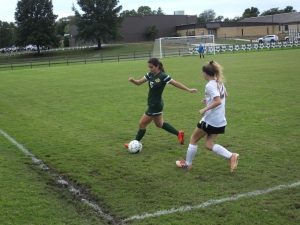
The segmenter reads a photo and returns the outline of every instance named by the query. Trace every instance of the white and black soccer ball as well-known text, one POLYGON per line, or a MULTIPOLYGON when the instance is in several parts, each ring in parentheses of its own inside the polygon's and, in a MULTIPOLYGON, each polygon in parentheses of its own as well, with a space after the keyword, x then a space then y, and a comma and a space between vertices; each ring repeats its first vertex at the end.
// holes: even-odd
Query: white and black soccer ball
POLYGON ((142 143, 136 140, 131 141, 128 145, 128 149, 130 153, 135 154, 136 154, 142 151, 142 143))

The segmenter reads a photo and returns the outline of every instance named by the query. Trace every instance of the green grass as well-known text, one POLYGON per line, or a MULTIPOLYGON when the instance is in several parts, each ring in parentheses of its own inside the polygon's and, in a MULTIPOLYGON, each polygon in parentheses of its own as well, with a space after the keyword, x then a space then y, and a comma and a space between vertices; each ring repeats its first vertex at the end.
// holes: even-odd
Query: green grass
POLYGON ((99 58, 102 56, 114 56, 123 55, 134 54, 134 52, 140 52, 147 53, 153 51, 153 42, 144 42, 140 43, 129 43, 119 44, 108 46, 103 46, 103 49, 99 50, 92 49, 70 50, 62 50, 58 51, 42 52, 39 56, 35 53, 25 54, 18 54, 9 56, 7 55, 0 54, 0 64, 11 63, 25 63, 33 61, 33 62, 38 61, 47 62, 48 60, 55 61, 66 61, 66 59, 70 59, 70 60, 74 59, 95 58, 99 58))
MULTIPOLYGON (((57 67, 0 72, 0 127, 26 146, 36 155, 58 171, 84 186, 89 188, 92 194, 105 203, 112 213, 120 218, 126 218, 133 215, 187 205, 195 205, 213 198, 221 198, 237 193, 242 193, 271 187, 300 180, 299 124, 300 108, 297 100, 300 93, 299 62, 300 50, 288 50, 284 51, 269 51, 247 54, 226 54, 207 57, 206 61, 213 58, 224 66, 228 89, 230 96, 227 103, 227 116, 229 124, 225 134, 218 139, 219 143, 241 154, 240 166, 237 174, 231 175, 226 161, 205 150, 201 141, 193 170, 189 173, 176 169, 174 163, 176 159, 184 157, 187 146, 177 146, 176 138, 150 125, 143 141, 144 148, 141 154, 131 156, 122 148, 122 144, 134 138, 139 119, 146 108, 147 86, 135 87, 126 82, 130 74, 140 77, 147 71, 147 64, 142 61, 57 67)), ((267 224, 298 224, 300 218, 299 203, 299 188, 250 199, 245 199, 201 210, 133 222, 133 224, 267 224)), ((205 83, 199 73, 203 62, 197 56, 164 59, 166 69, 175 79, 200 90, 198 95, 189 94, 168 86, 164 93, 165 105, 165 119, 179 129, 184 129, 188 138, 200 117, 198 113, 205 83)), ((2 150, 0 156, 9 150, 8 146, 2 150)), ((10 193, 9 189, 5 189, 0 195, 10 193)), ((64 213, 71 215, 69 205, 64 213)), ((5 146, 5 140, 1 139, 1 145, 5 146)), ((0 210, 4 209, 0 203, 0 210)))
POLYGON ((51 187, 46 183, 50 182, 49 178, 44 177, 36 171, 26 158, 13 146, 11 145, 1 136, 0 139, 0 178, 1 182, 0 185, 0 208, 1 212, 0 217, 0 224, 5 225, 31 224, 44 225, 73 224, 79 225, 102 224, 100 220, 94 215, 90 213, 86 207, 79 206, 75 207, 77 203, 71 200, 66 193, 55 193, 55 187, 51 187), (82 212, 79 211, 80 208, 82 212))

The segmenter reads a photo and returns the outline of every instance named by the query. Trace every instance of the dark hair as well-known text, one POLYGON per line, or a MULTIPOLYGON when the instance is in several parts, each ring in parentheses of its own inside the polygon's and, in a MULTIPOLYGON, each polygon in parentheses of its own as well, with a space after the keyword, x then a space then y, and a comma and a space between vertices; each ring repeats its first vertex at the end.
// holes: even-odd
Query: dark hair
POLYGON ((202 69, 203 72, 212 77, 213 77, 217 74, 218 70, 217 72, 216 67, 214 67, 214 61, 210 61, 208 64, 203 66, 202 69))
POLYGON ((164 66, 163 66, 162 62, 158 61, 160 60, 156 58, 153 58, 149 59, 148 63, 151 64, 156 67, 160 67, 158 68, 162 71, 160 72, 165 72, 164 66))
POLYGON ((225 83, 225 79, 223 73, 223 69, 221 65, 216 62, 212 61, 209 62, 209 63, 202 67, 202 71, 208 75, 212 77, 216 77, 218 82, 221 83, 225 83))

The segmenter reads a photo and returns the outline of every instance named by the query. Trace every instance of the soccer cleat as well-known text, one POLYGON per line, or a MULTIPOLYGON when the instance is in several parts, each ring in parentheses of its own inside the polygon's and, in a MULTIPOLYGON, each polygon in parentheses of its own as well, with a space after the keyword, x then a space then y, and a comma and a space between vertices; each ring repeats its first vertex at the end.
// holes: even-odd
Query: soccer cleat
POLYGON ((125 143, 124 146, 127 150, 129 145, 128 143, 125 143))
POLYGON ((192 168, 191 164, 190 166, 187 165, 185 160, 180 160, 176 161, 176 166, 179 168, 190 170, 192 168))
POLYGON ((230 159, 230 164, 231 172, 233 172, 237 169, 239 157, 239 154, 235 153, 233 153, 231 158, 230 159))
POLYGON ((179 144, 183 145, 184 143, 184 132, 183 131, 179 131, 178 136, 178 140, 179 144))

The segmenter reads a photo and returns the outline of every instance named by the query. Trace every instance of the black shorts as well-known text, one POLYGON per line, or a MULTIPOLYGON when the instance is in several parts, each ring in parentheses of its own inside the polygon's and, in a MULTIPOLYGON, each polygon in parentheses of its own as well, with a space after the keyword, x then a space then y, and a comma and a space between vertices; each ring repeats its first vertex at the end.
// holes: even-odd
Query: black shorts
POLYGON ((148 116, 152 116, 151 117, 155 116, 159 116, 163 114, 163 105, 155 105, 153 106, 149 106, 146 112, 144 113, 148 116))
POLYGON ((200 124, 200 121, 197 125, 198 128, 201 129, 207 133, 208 135, 213 134, 224 134, 225 132, 225 130, 226 126, 222 127, 214 127, 210 125, 203 121, 200 124))

